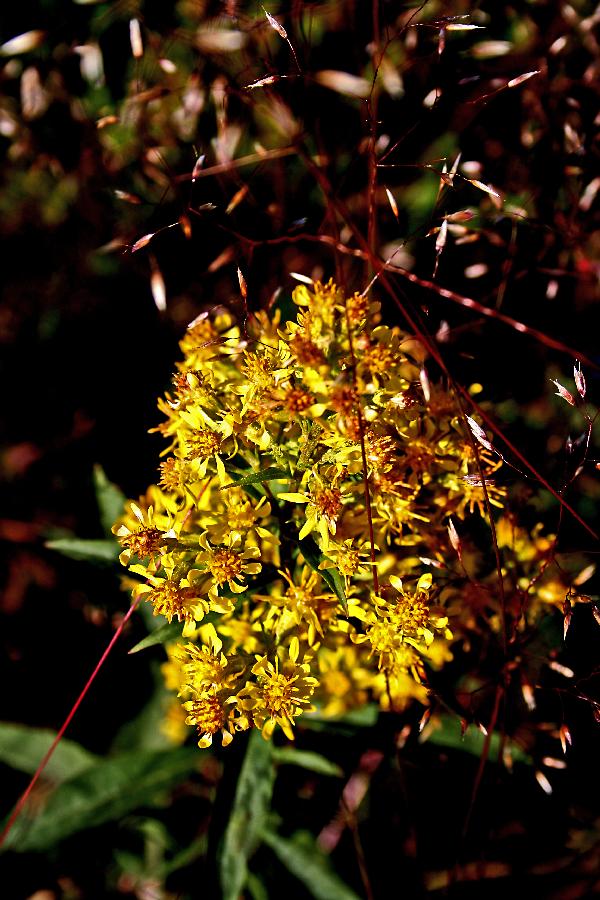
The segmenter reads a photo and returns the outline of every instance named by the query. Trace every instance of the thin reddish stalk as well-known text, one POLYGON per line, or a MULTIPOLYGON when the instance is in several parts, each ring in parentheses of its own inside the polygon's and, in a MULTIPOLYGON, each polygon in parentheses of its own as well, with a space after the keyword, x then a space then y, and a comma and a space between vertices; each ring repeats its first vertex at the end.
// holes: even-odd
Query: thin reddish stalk
POLYGON ((141 598, 139 596, 132 604, 119 625, 88 680, 78 697, 48 750, 42 759, 30 782, 16 804, 4 828, 0 834, 0 848, 2 847, 15 822, 22 811, 34 787, 64 735, 68 727, 91 686, 120 636, 127 622, 136 608, 141 598))

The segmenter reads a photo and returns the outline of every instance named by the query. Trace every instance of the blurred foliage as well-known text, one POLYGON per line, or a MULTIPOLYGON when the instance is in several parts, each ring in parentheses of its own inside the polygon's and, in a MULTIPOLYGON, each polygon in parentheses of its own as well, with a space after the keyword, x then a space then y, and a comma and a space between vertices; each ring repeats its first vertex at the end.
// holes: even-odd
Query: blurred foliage
MULTIPOLYGON (((3 244, 0 367, 5 387, 0 437, 3 678, 0 744, 3 812, 8 814, 121 619, 127 603, 105 537, 120 501, 112 482, 134 497, 156 478, 155 402, 167 385, 185 325, 201 313, 224 306, 240 319, 275 302, 288 315, 293 271, 363 289, 384 259, 393 267, 372 289, 389 319, 407 328, 406 313, 433 338, 458 384, 481 383, 493 422, 593 532, 598 530, 597 352, 599 248, 598 106, 600 18, 590 2, 440 3, 296 2, 265 5, 287 31, 288 44, 257 3, 138 0, 42 0, 3 8, 0 41, 0 234, 3 244), (578 358, 587 377, 587 396, 573 406, 553 393, 552 378, 576 395, 572 372, 578 358), (239 290, 238 266, 247 280, 247 309, 239 290), (92 547, 106 551, 104 565, 94 568, 92 547)), ((165 658, 160 639, 144 653, 125 654, 159 624, 140 610, 102 671, 37 788, 0 861, 12 897, 162 897, 231 896, 266 897, 387 897, 392 883, 409 896, 502 897, 511 889, 557 900, 599 895, 600 831, 597 778, 598 627, 595 622, 597 541, 496 436, 510 464, 509 508, 530 532, 540 520, 559 537, 546 579, 555 604, 522 652, 538 705, 509 693, 493 718, 495 690, 505 663, 482 638, 431 682, 437 703, 428 724, 418 704, 401 714, 302 723, 296 749, 241 740, 228 750, 171 749, 158 729, 168 702, 155 670, 165 658), (570 586, 590 600, 569 610, 567 638, 559 598, 570 586), (478 727, 497 721, 489 741, 478 727), (462 739, 461 717, 472 721, 462 739)), ((490 541, 488 529, 475 523, 473 553, 490 541)))

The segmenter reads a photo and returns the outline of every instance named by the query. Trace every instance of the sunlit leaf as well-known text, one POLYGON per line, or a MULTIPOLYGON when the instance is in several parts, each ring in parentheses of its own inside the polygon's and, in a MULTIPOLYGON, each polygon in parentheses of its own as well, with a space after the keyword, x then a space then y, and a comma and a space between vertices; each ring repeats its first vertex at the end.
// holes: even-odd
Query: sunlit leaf
MULTIPOLYGON (((34 774, 47 751, 56 737, 56 733, 49 729, 41 729, 19 724, 0 722, 0 761, 5 764, 30 775, 34 774)), ((58 783, 77 775, 97 762, 98 758, 75 742, 63 738, 54 751, 44 769, 43 778, 48 781, 58 783)))
POLYGON ((290 747, 274 747, 272 753, 274 761, 279 764, 285 764, 294 765, 299 767, 319 774, 336 777, 342 777, 344 773, 342 769, 336 764, 332 762, 322 755, 312 751, 302 751, 292 746, 290 747))
POLYGON ((180 748, 163 752, 142 752, 138 750, 98 762, 74 778, 63 782, 49 795, 43 808, 36 808, 35 818, 23 813, 6 840, 5 847, 22 852, 47 850, 71 835, 110 821, 118 821, 138 807, 151 805, 156 799, 191 774, 198 763, 197 748, 180 748))
POLYGON ((115 522, 123 513, 125 509, 126 497, 117 486, 108 480, 104 471, 98 464, 93 471, 93 480, 95 491, 96 500, 99 510, 102 527, 107 536, 111 534, 111 529, 115 522))
POLYGON ((238 900, 246 882, 248 861, 260 843, 262 834, 270 808, 275 775, 270 743, 264 740, 259 732, 254 729, 249 738, 245 757, 238 780, 235 797, 223 840, 220 859, 220 878, 223 900, 238 900))
POLYGON ((179 622, 171 622, 160 626, 153 631, 136 644, 133 648, 129 650, 129 654, 134 654, 152 646, 168 643, 182 637, 183 624, 179 622))
POLYGON ((87 560, 91 562, 111 562, 117 559, 119 554, 119 545, 115 540, 69 538, 53 539, 46 542, 45 546, 73 559, 82 560, 87 560))

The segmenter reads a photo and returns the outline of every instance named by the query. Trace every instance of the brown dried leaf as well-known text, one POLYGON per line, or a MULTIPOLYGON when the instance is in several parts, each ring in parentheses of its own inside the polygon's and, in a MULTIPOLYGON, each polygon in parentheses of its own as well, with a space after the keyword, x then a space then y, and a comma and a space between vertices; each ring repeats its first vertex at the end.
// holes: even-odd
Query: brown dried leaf
POLYGON ((566 754, 567 749, 567 745, 572 746, 572 737, 568 726, 563 724, 560 728, 559 735, 563 752, 566 754))
POLYGON ((419 373, 419 378, 425 401, 428 403, 431 397, 431 392, 430 383, 426 369, 422 367, 419 373))
POLYGON ((538 770, 535 772, 535 776, 538 783, 542 789, 547 795, 551 795, 553 791, 552 787, 550 783, 545 774, 538 770))
POLYGON ((8 40, 0 46, 0 55, 5 56, 10 56, 23 54, 35 49, 41 45, 45 38, 45 31, 36 29, 22 33, 8 40))
POLYGON ((115 115, 108 115, 102 117, 96 121, 96 125, 97 129, 101 129, 109 125, 115 124, 119 122, 119 117, 115 115))
POLYGON ((504 40, 491 40, 479 42, 471 47, 471 52, 474 57, 481 59, 495 57, 505 55, 509 53, 513 47, 512 43, 504 40))
POLYGON ((145 247, 152 239, 156 233, 148 233, 136 241, 131 248, 131 252, 133 253, 145 247))
POLYGON ((299 282, 304 283, 310 285, 314 285, 314 280, 308 276, 299 273, 293 272, 289 272, 290 276, 299 282))
POLYGON ((233 196, 225 211, 229 215, 243 200, 247 195, 249 191, 249 186, 245 183, 233 196))
POLYGON ((461 542, 452 519, 449 519, 448 524, 448 529, 449 539, 451 544, 453 548, 457 553, 460 559, 461 553, 461 542))
POLYGON ((192 235, 192 230, 191 223, 189 218, 186 214, 182 214, 179 218, 178 222, 181 228, 186 239, 191 239, 192 235))
POLYGON ((500 199, 500 194, 496 191, 491 186, 484 183, 476 179, 466 179, 468 182, 480 190, 495 198, 500 199))
POLYGON ((259 79, 255 81, 244 86, 244 89, 250 90, 274 84, 286 76, 270 75, 259 79))
POLYGON ((386 193, 390 206, 395 217, 398 222, 399 220, 399 212, 397 204, 394 197, 390 190, 386 187, 386 193))
POLYGON ((341 94, 362 99, 366 99, 369 95, 371 91, 371 83, 367 80, 361 77, 345 72, 337 70, 321 70, 314 75, 315 81, 323 86, 335 91, 341 94))
POLYGON ((138 205, 142 203, 141 199, 137 196, 129 192, 117 189, 115 189, 114 194, 116 198, 123 201, 134 205, 138 205))
POLYGON ((206 53, 226 53, 235 52, 243 49, 247 42, 247 35, 242 32, 237 30, 223 29, 204 27, 197 31, 195 39, 197 47, 202 51, 206 53))
POLYGON ((166 288, 164 279, 155 258, 151 255, 150 259, 151 265, 151 290, 154 301, 157 308, 160 312, 166 311, 166 288))
POLYGON ((564 760, 557 759, 549 756, 546 756, 541 759, 542 764, 550 768, 559 769, 566 769, 566 764, 564 760))
POLYGON ((554 660, 551 660, 548 664, 550 669, 552 669, 566 678, 573 678, 575 674, 573 670, 570 668, 561 664, 554 660))
POLYGON ((242 272, 238 266, 237 272, 240 290, 242 298, 245 302, 247 299, 247 284, 244 276, 242 272))
POLYGON ((21 104, 23 116, 26 120, 31 120, 40 117, 47 110, 50 100, 50 96, 43 86, 37 68, 30 66, 25 69, 22 74, 20 84, 20 90, 21 104))
POLYGON ((480 425, 470 416, 466 416, 467 421, 471 431, 476 440, 485 448, 492 452, 495 452, 493 447, 480 425))
POLYGON ((446 216, 446 220, 450 223, 460 223, 469 221, 473 219, 476 213, 468 209, 464 209, 448 215, 446 216))
POLYGON ((574 368, 574 378, 577 390, 581 398, 584 399, 586 392, 586 383, 585 378, 581 370, 581 365, 579 362, 574 368))
POLYGON ((447 31, 467 31, 483 29, 485 26, 479 26, 474 24, 448 23, 445 27, 447 31))
POLYGON ((234 256, 234 250, 233 246, 229 246, 218 255, 211 263, 208 267, 207 271, 212 273, 218 270, 233 260, 234 256))
POLYGON ((424 712, 419 722, 418 729, 420 734, 422 733, 430 718, 432 713, 431 708, 427 708, 424 712))
POLYGON ((197 158, 192 171, 192 183, 194 182, 203 166, 206 158, 205 154, 201 154, 197 158))
POLYGON ((540 74, 540 70, 533 70, 516 77, 508 81, 507 86, 509 88, 514 88, 538 74, 540 74))
POLYGON ((129 29, 130 43, 133 56, 137 59, 142 58, 144 51, 140 22, 137 18, 132 18, 129 23, 129 29))
POLYGON ((596 176, 585 188, 579 201, 579 208, 586 213, 591 207, 600 187, 600 176, 596 176))
POLYGON ((435 248, 438 255, 442 253, 446 243, 447 237, 448 224, 446 218, 444 218, 440 227, 438 231, 435 244, 435 248))
POLYGON ((596 571, 596 566, 593 562, 583 568, 572 581, 573 586, 579 586, 583 584, 589 580, 596 571))
POLYGON ((536 703, 534 691, 530 683, 523 677, 521 685, 521 691, 526 704, 529 710, 532 711, 536 708, 536 703))
POLYGON ((571 406, 575 406, 576 402, 572 394, 563 386, 555 379, 550 379, 558 389, 555 394, 568 402, 571 406))
POLYGON ((271 15, 262 7, 266 17, 269 24, 284 40, 288 39, 287 33, 283 26, 271 15))

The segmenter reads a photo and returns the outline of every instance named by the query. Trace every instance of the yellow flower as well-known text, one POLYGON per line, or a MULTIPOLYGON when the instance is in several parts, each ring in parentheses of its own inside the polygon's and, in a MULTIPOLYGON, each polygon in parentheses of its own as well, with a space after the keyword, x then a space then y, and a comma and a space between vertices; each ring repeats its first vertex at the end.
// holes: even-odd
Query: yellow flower
POLYGON ((240 707, 250 714, 256 727, 260 728, 265 739, 269 739, 278 724, 288 739, 293 740, 294 736, 292 729, 295 723, 295 718, 310 708, 310 699, 318 683, 316 678, 310 675, 310 666, 306 663, 298 663, 299 649, 298 640, 293 638, 287 656, 281 648, 280 653, 284 660, 280 663, 280 656, 276 656, 274 662, 270 662, 267 655, 259 656, 251 671, 256 678, 256 682, 247 685, 240 693, 240 707))
POLYGON ((135 503, 131 502, 130 509, 133 516, 128 516, 123 523, 115 525, 112 530, 124 548, 119 557, 121 563, 126 566, 133 556, 143 559, 152 558, 161 551, 165 550, 170 539, 175 539, 177 535, 174 529, 169 524, 165 527, 166 523, 163 516, 155 516, 154 508, 151 504, 144 513, 135 503))
MULTIPOLYGON (((153 615, 163 615, 169 623, 175 618, 180 622, 188 624, 201 621, 210 609, 209 603, 199 595, 201 593, 186 579, 179 579, 172 576, 166 578, 148 575, 148 583, 135 588, 135 596, 143 596, 145 600, 153 604, 153 615)), ((138 571, 138 567, 132 566, 131 571, 138 571)))
POLYGON ((336 535, 337 523, 343 508, 344 496, 336 483, 336 477, 335 472, 328 482, 323 476, 312 476, 310 484, 307 491, 285 492, 279 494, 277 499, 282 499, 290 502, 306 504, 306 519, 298 535, 298 539, 302 540, 315 530, 321 536, 321 549, 325 552, 329 546, 329 534, 336 535))
POLYGON ((321 593, 322 577, 305 565, 296 581, 292 577, 289 571, 279 571, 287 584, 283 593, 274 588, 269 595, 254 594, 254 600, 261 599, 265 602, 267 610, 264 616, 266 626, 273 624, 276 637, 279 638, 289 630, 302 626, 307 628, 307 643, 312 647, 318 638, 324 636, 324 627, 335 618, 338 599, 329 592, 321 593))
POLYGON ((248 720, 244 717, 236 717, 235 697, 231 698, 227 697, 225 692, 212 688, 181 704, 188 714, 185 720, 185 724, 195 726, 199 736, 198 745, 201 749, 211 746, 215 734, 221 733, 223 746, 227 747, 231 743, 235 730, 244 730, 248 725, 248 720))
POLYGON ((255 561, 260 555, 260 549, 251 545, 242 551, 239 537, 231 537, 225 545, 212 546, 206 533, 199 538, 199 544, 203 549, 196 555, 196 564, 202 566, 202 569, 194 570, 187 576, 194 582, 198 577, 202 578, 204 572, 210 573, 210 581, 208 589, 209 598, 216 600, 223 585, 227 584, 229 590, 236 594, 242 593, 249 587, 244 581, 244 576, 257 574, 262 568, 261 564, 255 561))

